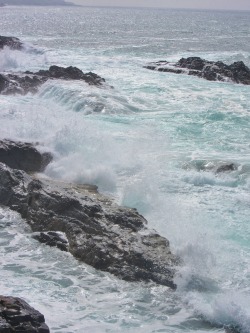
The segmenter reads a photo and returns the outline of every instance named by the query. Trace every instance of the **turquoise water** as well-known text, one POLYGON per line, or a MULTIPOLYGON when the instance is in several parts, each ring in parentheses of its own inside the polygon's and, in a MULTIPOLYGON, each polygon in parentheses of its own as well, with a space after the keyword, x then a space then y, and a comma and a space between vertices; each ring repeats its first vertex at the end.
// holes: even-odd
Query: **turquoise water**
POLYGON ((53 64, 80 67, 84 72, 93 71, 106 79, 108 87, 98 88, 75 82, 46 82, 37 95, 17 96, 1 96, 1 138, 41 142, 40 149, 52 151, 55 159, 46 170, 47 176, 72 181, 97 184, 102 192, 114 197, 118 203, 136 208, 148 219, 148 224, 170 240, 172 250, 185 260, 176 277, 178 288, 175 294, 162 286, 126 283, 74 260, 70 255, 48 248, 31 239, 30 231, 18 215, 1 207, 0 218, 1 267, 0 293, 16 295, 24 298, 44 313, 52 332, 64 333, 101 332, 224 332, 223 326, 235 326, 243 333, 250 332, 250 229, 249 225, 250 183, 250 115, 249 86, 210 82, 195 77, 153 72, 142 68, 147 62, 164 59, 174 61, 187 56, 199 56, 211 60, 221 60, 227 63, 242 60, 250 67, 250 12, 216 12, 139 9, 3 7, 0 12, 1 34, 19 37, 26 43, 23 52, 5 49, 0 54, 0 71, 16 71, 44 69, 53 64), (235 163, 238 169, 230 173, 215 174, 214 169, 222 163, 235 163))

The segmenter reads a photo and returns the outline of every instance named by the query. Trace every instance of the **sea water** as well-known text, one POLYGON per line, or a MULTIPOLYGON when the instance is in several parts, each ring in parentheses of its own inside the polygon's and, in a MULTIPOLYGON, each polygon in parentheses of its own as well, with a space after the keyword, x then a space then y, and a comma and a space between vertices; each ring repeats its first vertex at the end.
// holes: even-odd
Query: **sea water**
POLYGON ((0 52, 0 72, 7 72, 46 69, 51 65, 76 66, 85 72, 93 71, 106 79, 107 85, 100 88, 77 82, 49 81, 40 88, 38 94, 22 96, 1 96, 0 122, 1 126, 0 139, 5 138, 40 143, 40 150, 53 152, 54 160, 45 171, 48 176, 72 182, 96 184, 101 192, 113 197, 119 204, 137 208, 148 220, 148 226, 169 239, 172 251, 184 260, 176 275, 177 291, 173 292, 166 287, 153 284, 124 282, 107 273, 98 271, 74 259, 71 255, 38 243, 31 236, 31 231, 18 214, 0 206, 0 294, 20 296, 44 314, 52 333, 153 332, 224 332, 226 327, 236 327, 242 333, 250 332, 250 97, 250 86, 218 82, 211 82, 195 77, 150 71, 142 67, 148 62, 160 60, 176 61, 182 57, 197 56, 210 60, 220 60, 229 64, 235 61, 243 61, 250 67, 250 12, 224 12, 125 8, 1 7, 0 12, 0 35, 19 37, 26 45, 23 51, 14 51, 7 48, 0 52), (223 163, 233 163, 238 167, 235 171, 217 174, 213 171, 223 163))

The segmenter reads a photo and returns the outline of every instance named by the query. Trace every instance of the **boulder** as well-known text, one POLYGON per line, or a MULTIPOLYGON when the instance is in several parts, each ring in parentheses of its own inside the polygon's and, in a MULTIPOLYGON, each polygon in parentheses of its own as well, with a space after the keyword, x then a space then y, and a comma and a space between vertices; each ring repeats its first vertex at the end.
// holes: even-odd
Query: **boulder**
POLYGON ((33 144, 29 143, 21 142, 17 142, 9 140, 0 140, 0 162, 4 163, 11 168, 23 170, 27 172, 39 172, 43 171, 48 164, 49 164, 52 159, 52 155, 49 153, 41 153, 37 150, 33 144))
POLYGON ((22 49, 23 45, 21 41, 17 38, 16 37, 12 37, 0 36, 0 49, 2 49, 7 46, 8 47, 15 50, 19 50, 22 49))
POLYGON ((45 323, 44 316, 38 311, 33 308, 27 303, 23 300, 19 298, 15 297, 3 296, 0 295, 0 332, 3 333, 25 332, 28 333, 49 333, 50 331, 48 327, 45 323))
POLYGON ((206 60, 199 57, 190 57, 186 58, 182 58, 176 63, 172 63, 167 61, 163 61, 153 62, 143 67, 151 70, 155 70, 163 72, 169 72, 177 74, 185 74, 197 76, 205 79, 211 81, 220 81, 231 82, 241 84, 250 85, 250 70, 242 61, 236 62, 230 65, 227 65, 220 61, 215 62, 206 60))
POLYGON ((65 233, 68 241, 68 251, 78 259, 96 268, 113 274, 122 279, 129 281, 151 281, 174 288, 176 287, 173 281, 175 270, 175 266, 179 263, 179 259, 171 253, 168 240, 146 227, 146 220, 134 209, 119 206, 110 199, 98 193, 96 189, 90 186, 62 183, 51 179, 33 178, 23 171, 10 168, 4 164, 0 162, 0 203, 20 213, 35 232, 44 232, 52 231, 65 233))

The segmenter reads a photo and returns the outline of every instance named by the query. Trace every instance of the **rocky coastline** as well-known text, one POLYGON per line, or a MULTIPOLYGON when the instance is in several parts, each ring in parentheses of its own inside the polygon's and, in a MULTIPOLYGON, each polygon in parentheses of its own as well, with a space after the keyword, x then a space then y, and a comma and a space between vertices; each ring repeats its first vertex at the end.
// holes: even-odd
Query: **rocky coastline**
MULTIPOLYGON (((171 253, 168 240, 162 237, 152 230, 147 229, 146 220, 134 209, 118 206, 112 199, 102 195, 98 192, 96 186, 73 184, 60 182, 47 178, 41 173, 52 159, 52 155, 48 153, 40 153, 36 144, 17 142, 10 140, 1 140, 0 145, 0 204, 20 213, 33 230, 32 237, 41 243, 70 253, 79 260, 96 268, 113 274, 119 278, 129 281, 150 281, 167 286, 173 289, 177 288, 174 282, 175 267, 180 263, 180 259, 171 253)), ((0 333, 6 333, 23 332, 46 333, 50 332, 43 315, 31 307, 23 300, 16 297, 0 296, 0 333)))
MULTIPOLYGON (((176 269, 181 263, 181 259, 171 252, 169 241, 147 226, 147 221, 134 209, 119 206, 110 198, 99 193, 96 186, 61 182, 47 177, 42 173, 53 158, 50 152, 40 153, 38 143, 19 142, 5 139, 0 141, 0 204, 19 213, 32 229, 32 237, 44 245, 50 246, 69 253, 80 261, 97 269, 111 274, 123 280, 137 282, 152 282, 166 286, 173 290, 177 287, 174 281, 176 269)), ((0 94, 19 94, 36 93, 41 85, 50 80, 78 80, 99 87, 105 85, 105 79, 93 73, 84 73, 79 69, 72 66, 65 68, 57 66, 52 66, 47 70, 41 70, 37 72, 11 73, 0 73, 0 94)), ((163 61, 148 64, 145 68, 165 72, 192 75, 212 81, 226 81, 250 85, 250 70, 241 61, 228 66, 221 62, 210 62, 197 57, 186 58, 183 58, 175 64, 163 61)), ((28 305, 24 300, 14 297, 0 296, 0 332, 4 333, 21 332, 27 332, 49 333, 49 329, 45 323, 44 316, 28 305)), ((0 50, 6 47, 15 50, 23 49, 23 43, 17 38, 0 36, 0 50)), ((234 163, 228 164, 224 163, 215 169, 215 173, 236 171, 237 167, 234 163)), ((232 330, 225 328, 226 332, 237 332, 232 330)))
MULTIPOLYGON (((94 86, 100 87, 105 85, 105 79, 94 73, 93 72, 83 73, 79 68, 71 66, 65 68, 58 66, 54 65, 50 66, 48 70, 40 70, 36 72, 27 71, 23 73, 0 73, 0 94, 7 95, 11 95, 18 94, 25 95, 28 93, 37 93, 39 87, 49 80, 53 80, 58 79, 66 81, 71 80, 76 80, 81 81, 94 86)), ((0 50, 4 48, 4 47, 8 47, 13 50, 23 50, 23 44, 18 38, 14 37, 10 37, 0 36, 0 50)))
POLYGON ((211 81, 215 81, 230 82, 238 84, 250 85, 250 69, 241 61, 235 62, 231 65, 227 65, 220 61, 215 62, 213 61, 208 61, 199 57, 190 57, 186 58, 182 58, 176 63, 165 61, 152 62, 143 67, 152 70, 161 72, 165 72, 177 74, 184 74, 194 76, 205 79, 211 81))
MULTIPOLYGON (((175 271, 175 267, 180 260, 170 252, 169 241, 146 227, 147 221, 134 209, 118 206, 113 200, 98 193, 96 186, 65 183, 46 178, 38 174, 29 174, 24 171, 40 170, 39 165, 31 168, 32 158, 36 164, 37 157, 33 153, 30 143, 16 143, 18 149, 13 149, 14 141, 4 140, 0 142, 0 204, 8 207, 20 213, 23 218, 28 222, 34 232, 43 232, 42 239, 46 238, 45 232, 61 232, 65 234, 68 245, 68 251, 78 259, 96 268, 113 274, 122 279, 129 281, 151 281, 168 286, 174 290, 176 286, 173 281, 175 271), (23 166, 21 171, 17 152, 22 148, 29 161, 28 167, 23 166), (28 158, 28 151, 32 152, 28 158)), ((44 154, 41 154, 40 160, 43 161, 44 154)))
POLYGON ((91 72, 87 73, 83 73, 79 68, 70 66, 66 68, 54 65, 47 70, 41 70, 35 73, 28 71, 24 73, 16 74, 0 74, 0 94, 6 95, 19 94, 24 95, 28 93, 37 93, 40 86, 49 80, 58 79, 65 80, 77 80, 86 82, 90 85, 101 86, 105 83, 105 79, 96 74, 91 72))

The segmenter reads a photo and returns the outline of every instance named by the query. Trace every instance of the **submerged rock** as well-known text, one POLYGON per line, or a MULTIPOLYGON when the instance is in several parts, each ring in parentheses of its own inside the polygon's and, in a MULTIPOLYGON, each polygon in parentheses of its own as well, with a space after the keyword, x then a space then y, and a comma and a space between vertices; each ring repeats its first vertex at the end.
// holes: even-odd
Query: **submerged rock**
POLYGON ((78 80, 83 81, 91 85, 100 86, 105 83, 105 79, 92 72, 87 73, 83 73, 79 68, 70 66, 66 68, 57 66, 52 66, 47 70, 41 70, 35 73, 28 71, 24 73, 18 74, 0 74, 0 94, 8 95, 15 94, 20 94, 24 95, 28 93, 36 93, 39 87, 43 84, 50 79, 74 80, 78 80))
POLYGON ((3 296, 0 295, 0 332, 3 333, 25 332, 28 333, 49 333, 50 331, 48 327, 45 323, 44 316, 38 311, 33 308, 27 303, 23 300, 19 298, 15 297, 3 296))
POLYGON ((127 281, 151 281, 175 288, 173 280, 176 266, 180 260, 171 253, 168 240, 146 227, 146 221, 136 210, 118 206, 110 199, 101 195, 93 188, 88 186, 68 184, 46 179, 34 179, 23 171, 12 169, 0 162, 0 204, 7 206, 20 213, 23 218, 27 220, 33 231, 39 232, 56 231, 64 232, 69 242, 69 250, 75 257, 97 269, 109 272, 127 281))
POLYGON ((186 169, 191 169, 198 171, 213 172, 216 174, 222 173, 236 171, 240 167, 236 164, 231 162, 211 160, 192 160, 192 161, 184 163, 183 168, 186 169))
POLYGON ((153 70, 164 72, 169 72, 177 74, 185 74, 197 76, 206 79, 210 81, 219 81, 232 82, 241 84, 250 85, 250 69, 241 61, 235 62, 231 65, 227 65, 220 61, 215 62, 205 60, 199 57, 190 57, 186 58, 181 58, 177 63, 173 63, 165 61, 152 62, 143 67, 148 69, 153 70))
POLYGON ((17 38, 16 37, 12 37, 0 36, 0 49, 2 49, 7 46, 8 47, 12 49, 18 50, 22 49, 23 45, 21 41, 17 38))
POLYGON ((229 163, 231 164, 226 164, 222 165, 217 168, 216 173, 229 172, 237 170, 237 166, 233 163, 229 163))
POLYGON ((31 143, 17 142, 9 140, 0 140, 0 162, 4 163, 10 167, 15 169, 19 169, 28 172, 42 172, 52 159, 52 155, 49 153, 40 153, 31 143))

